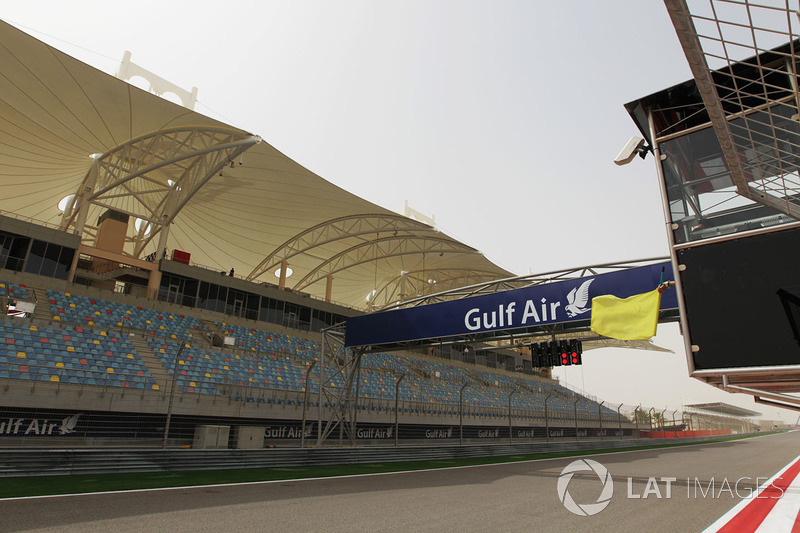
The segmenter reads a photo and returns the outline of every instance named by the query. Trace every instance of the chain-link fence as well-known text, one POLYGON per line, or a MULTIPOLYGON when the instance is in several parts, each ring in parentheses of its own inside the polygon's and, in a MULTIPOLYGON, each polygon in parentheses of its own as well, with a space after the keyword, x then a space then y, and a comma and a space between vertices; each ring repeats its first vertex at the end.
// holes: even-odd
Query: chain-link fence
POLYGON ((649 436, 655 438, 670 438, 681 437, 753 433, 759 430, 759 425, 746 418, 717 413, 707 412, 690 408, 677 409, 650 407, 639 405, 622 405, 621 412, 634 423, 643 436, 649 436))

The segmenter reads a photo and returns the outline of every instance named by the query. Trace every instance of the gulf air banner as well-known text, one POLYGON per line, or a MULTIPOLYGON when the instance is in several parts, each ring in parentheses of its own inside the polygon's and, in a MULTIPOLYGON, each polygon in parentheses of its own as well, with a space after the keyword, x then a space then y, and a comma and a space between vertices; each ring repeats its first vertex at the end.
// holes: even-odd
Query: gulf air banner
MULTIPOLYGON (((611 295, 624 298, 654 290, 661 281, 674 281, 671 264, 665 262, 572 280, 552 282, 524 288, 422 306, 384 311, 347 318, 345 344, 349 347, 360 347, 400 342, 442 338, 495 331, 522 330, 538 326, 590 320, 592 298, 603 295, 611 295)), ((661 299, 660 311, 678 309, 676 291, 672 290, 664 293, 661 299)))

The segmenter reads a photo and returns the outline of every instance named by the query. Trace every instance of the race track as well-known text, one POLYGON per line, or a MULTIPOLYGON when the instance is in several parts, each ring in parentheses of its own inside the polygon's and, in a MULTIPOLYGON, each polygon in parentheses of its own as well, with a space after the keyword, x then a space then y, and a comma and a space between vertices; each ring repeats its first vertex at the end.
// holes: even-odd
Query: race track
POLYGON ((613 479, 613 498, 594 470, 577 471, 570 480, 563 478, 562 487, 575 508, 598 513, 581 517, 567 510, 559 499, 558 480, 564 468, 578 458, 565 458, 485 466, 352 477, 105 494, 10 500, 0 501, 0 531, 294 531, 551 531, 555 532, 702 531, 800 454, 800 431, 737 441, 664 449, 587 456, 604 467, 613 479))

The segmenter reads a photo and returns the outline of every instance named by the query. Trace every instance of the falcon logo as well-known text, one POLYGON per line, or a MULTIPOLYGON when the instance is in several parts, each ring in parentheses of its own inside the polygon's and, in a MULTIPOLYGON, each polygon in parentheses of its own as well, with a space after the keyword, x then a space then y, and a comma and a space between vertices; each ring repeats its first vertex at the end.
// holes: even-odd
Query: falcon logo
POLYGON ((580 286, 572 289, 567 296, 568 303, 564 308, 568 316, 571 318, 589 311, 589 308, 586 307, 589 302, 589 286, 595 279, 590 279, 581 284, 580 286))
POLYGON ((66 435, 74 432, 76 426, 79 418, 83 413, 79 413, 68 417, 64 418, 59 429, 60 435, 66 435))

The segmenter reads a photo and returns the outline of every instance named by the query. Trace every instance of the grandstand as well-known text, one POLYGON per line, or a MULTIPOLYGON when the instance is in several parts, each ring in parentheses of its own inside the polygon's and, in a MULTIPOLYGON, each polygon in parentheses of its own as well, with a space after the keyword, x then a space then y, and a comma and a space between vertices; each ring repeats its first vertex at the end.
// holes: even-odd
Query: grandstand
MULTIPOLYGON (((191 444, 195 424, 268 425, 297 423, 301 413, 315 414, 319 389, 319 366, 311 366, 319 357, 320 333, 222 315, 159 301, 148 300, 62 282, 70 291, 48 286, 53 280, 18 272, 6 273, 24 282, 2 281, 8 293, 35 304, 35 313, 25 317, 4 316, 0 324, 6 348, 0 359, 0 377, 3 381, 3 417, 9 421, 0 435, 3 445, 29 443, 33 438, 41 446, 44 437, 13 425, 14 420, 34 420, 32 412, 42 412, 41 418, 61 420, 80 412, 85 424, 83 431, 61 431, 61 426, 47 435, 56 445, 69 438, 70 444, 129 441, 131 419, 143 423, 142 433, 155 441, 158 423, 148 416, 162 414, 169 401, 176 400, 171 444, 191 444), (229 344, 214 345, 220 337, 230 340, 229 344)), ((366 426, 394 421, 395 413, 403 419, 403 433, 413 440, 436 426, 452 427, 462 415, 469 431, 477 435, 481 427, 504 427, 511 416, 516 427, 544 429, 548 425, 571 433, 597 431, 604 426, 632 436, 632 422, 618 413, 543 377, 434 357, 426 353, 393 353, 370 353, 364 357, 358 383, 360 417, 366 426)))
MULTIPOLYGON (((0 167, 10 170, 0 182, 0 317, 4 349, 0 357, 0 446, 168 445, 197 445, 198 427, 262 428, 268 445, 319 437, 323 421, 347 418, 370 432, 350 434, 354 444, 385 441, 559 439, 638 436, 638 419, 629 413, 567 388, 551 378, 550 368, 534 366, 531 352, 518 344, 476 339, 359 351, 355 371, 341 371, 354 352, 341 345, 326 355, 323 332, 354 317, 498 280, 508 285, 512 276, 473 248, 416 219, 398 215, 336 187, 279 152, 260 137, 165 100, 82 63, 1 21, 0 56, 9 85, 6 89, 0 167)), ((552 339, 555 330, 538 328, 534 333, 552 339)), ((516 279, 517 286, 541 281, 516 279)), ((576 279, 572 273, 547 278, 576 279)))

